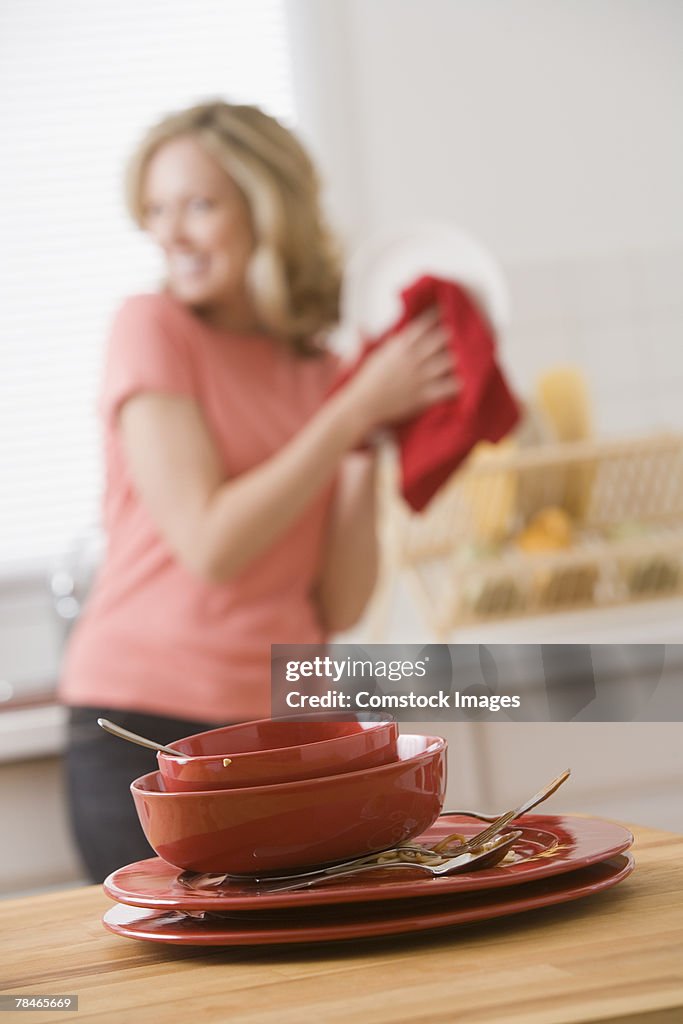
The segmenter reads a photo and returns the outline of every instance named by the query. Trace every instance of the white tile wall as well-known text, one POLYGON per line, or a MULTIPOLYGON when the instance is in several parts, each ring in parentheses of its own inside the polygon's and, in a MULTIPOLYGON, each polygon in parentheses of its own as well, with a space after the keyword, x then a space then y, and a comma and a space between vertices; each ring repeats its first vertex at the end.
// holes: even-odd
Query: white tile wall
POLYGON ((572 363, 585 370, 594 403, 596 431, 603 436, 629 435, 669 429, 683 431, 683 249, 662 249, 572 260, 560 260, 506 267, 512 298, 513 312, 511 327, 503 346, 503 359, 520 394, 528 396, 540 371, 555 364, 572 363))

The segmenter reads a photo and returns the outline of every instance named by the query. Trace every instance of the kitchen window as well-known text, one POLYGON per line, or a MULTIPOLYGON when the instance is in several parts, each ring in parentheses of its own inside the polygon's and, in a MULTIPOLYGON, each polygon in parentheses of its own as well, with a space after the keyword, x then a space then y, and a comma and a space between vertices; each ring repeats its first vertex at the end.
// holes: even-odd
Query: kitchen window
POLYGON ((100 438, 95 403, 106 334, 113 312, 126 294, 154 288, 160 276, 156 253, 125 215, 122 196, 122 171, 129 153, 149 123, 174 109, 212 97, 256 103, 291 124, 295 119, 284 0, 196 0, 191 4, 174 0, 120 1, 115 5, 92 4, 86 0, 24 0, 4 6, 0 16, 3 137, 9 145, 0 175, 3 195, 5 267, 2 276, 3 339, 0 399, 0 707, 53 687, 64 634, 77 612, 102 540, 97 529, 101 483, 100 438))

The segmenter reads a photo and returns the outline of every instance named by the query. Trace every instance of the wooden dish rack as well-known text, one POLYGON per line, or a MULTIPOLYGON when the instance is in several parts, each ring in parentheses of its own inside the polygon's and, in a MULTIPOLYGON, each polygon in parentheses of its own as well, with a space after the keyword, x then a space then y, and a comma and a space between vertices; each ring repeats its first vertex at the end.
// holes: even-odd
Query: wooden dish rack
POLYGON ((384 459, 379 478, 383 552, 383 571, 373 610, 375 625, 385 617, 391 590, 399 574, 405 574, 432 632, 441 639, 460 626, 520 616, 624 604, 683 593, 683 435, 660 435, 629 440, 572 442, 513 449, 503 445, 477 450, 421 514, 414 514, 397 494, 394 458, 384 459), (571 542, 555 550, 520 550, 519 537, 540 511, 559 508, 571 529, 571 542))

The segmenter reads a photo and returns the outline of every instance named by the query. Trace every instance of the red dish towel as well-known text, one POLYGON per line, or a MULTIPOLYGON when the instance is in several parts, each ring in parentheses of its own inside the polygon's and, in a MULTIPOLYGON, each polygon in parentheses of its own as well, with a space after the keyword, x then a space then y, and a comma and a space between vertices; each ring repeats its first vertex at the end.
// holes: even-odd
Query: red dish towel
POLYGON ((443 322, 450 330, 449 347, 457 362, 456 370, 461 389, 457 397, 437 403, 415 417, 392 427, 400 448, 401 490, 406 501, 416 511, 421 511, 480 440, 498 442, 517 424, 520 414, 518 406, 495 360, 495 342, 490 326, 467 291, 454 282, 424 275, 401 293, 404 313, 381 337, 367 342, 357 360, 335 383, 335 390, 347 382, 376 348, 430 306, 437 304, 443 322))

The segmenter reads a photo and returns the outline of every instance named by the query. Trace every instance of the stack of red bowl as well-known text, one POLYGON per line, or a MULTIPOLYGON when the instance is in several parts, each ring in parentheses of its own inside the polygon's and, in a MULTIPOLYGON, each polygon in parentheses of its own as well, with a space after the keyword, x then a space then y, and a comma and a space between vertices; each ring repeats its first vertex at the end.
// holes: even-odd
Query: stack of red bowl
POLYGON ((158 855, 175 867, 198 872, 259 875, 329 863, 386 849, 424 832, 442 811, 446 784, 446 741, 437 737, 398 734, 397 724, 386 715, 350 720, 318 715, 296 720, 265 720, 220 728, 175 741, 172 746, 187 756, 158 755, 159 770, 137 779, 130 787, 145 835, 158 855))

